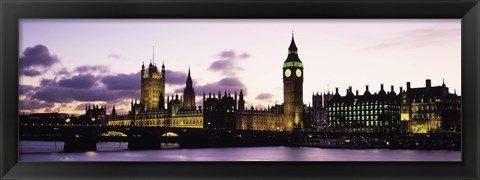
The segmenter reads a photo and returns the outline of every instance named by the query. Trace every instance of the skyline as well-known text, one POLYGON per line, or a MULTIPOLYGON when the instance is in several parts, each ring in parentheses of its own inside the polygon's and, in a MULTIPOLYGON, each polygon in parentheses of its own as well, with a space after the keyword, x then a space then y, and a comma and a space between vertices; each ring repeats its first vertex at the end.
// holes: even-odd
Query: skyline
POLYGON ((460 73, 460 20, 197 20, 31 20, 25 19, 20 21, 20 110, 33 109, 40 107, 38 112, 43 112, 47 109, 78 114, 83 112, 86 104, 107 104, 109 113, 114 104, 118 112, 125 113, 132 98, 140 99, 140 78, 139 73, 142 62, 147 65, 154 53, 157 64, 165 62, 167 73, 166 92, 170 95, 175 92, 181 94, 185 85, 187 71, 190 66, 197 100, 201 102, 202 91, 222 92, 226 89, 231 91, 243 89, 245 93, 246 107, 253 105, 271 105, 283 102, 282 85, 282 65, 287 56, 287 49, 290 44, 292 29, 295 33, 295 39, 305 70, 304 95, 304 104, 310 104, 312 92, 335 91, 335 87, 339 87, 339 92, 342 96, 350 85, 362 95, 367 83, 371 92, 378 92, 382 82, 388 92, 393 84, 396 92, 409 80, 414 88, 425 86, 425 79, 432 79, 432 86, 441 85, 443 77, 451 93, 456 89, 457 94, 461 94, 460 73), (381 68, 369 71, 372 66, 381 68))

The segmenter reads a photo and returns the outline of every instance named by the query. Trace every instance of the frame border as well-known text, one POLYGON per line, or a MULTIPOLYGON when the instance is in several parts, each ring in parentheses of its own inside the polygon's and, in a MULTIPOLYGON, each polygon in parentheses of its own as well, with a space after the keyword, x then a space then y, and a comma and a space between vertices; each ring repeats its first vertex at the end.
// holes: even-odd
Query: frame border
POLYGON ((66 1, 52 0, 33 1, 29 0, 0 0, 0 53, 1 57, 0 64, 0 175, 0 179, 64 179, 69 178, 110 179, 144 179, 148 178, 163 179, 297 179, 438 179, 480 179, 479 167, 480 157, 479 123, 480 81, 479 77, 480 63, 480 3, 476 0, 329 0, 255 0, 240 1, 236 0, 204 0, 200 1, 186 0, 139 1, 129 0, 70 0, 66 1), (353 19, 371 18, 382 19, 410 19, 462 18, 461 56, 462 60, 462 163, 448 162, 71 162, 18 162, 18 78, 19 26, 18 20, 22 18, 189 18, 193 19, 214 18, 226 19, 231 18, 251 19, 255 18, 280 19, 348 18, 353 19))

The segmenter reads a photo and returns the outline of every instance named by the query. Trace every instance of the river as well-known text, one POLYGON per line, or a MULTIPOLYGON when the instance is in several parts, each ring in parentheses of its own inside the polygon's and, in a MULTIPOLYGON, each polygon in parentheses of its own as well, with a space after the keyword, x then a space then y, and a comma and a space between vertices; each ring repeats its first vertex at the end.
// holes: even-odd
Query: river
MULTIPOLYGON (((59 161, 418 161, 461 161, 461 151, 433 150, 400 150, 378 149, 335 149, 313 148, 289 147, 278 146, 276 147, 250 147, 218 148, 180 149, 175 149, 176 145, 171 144, 167 146, 170 149, 133 151, 127 149, 128 143, 97 143, 97 151, 73 153, 67 153, 63 152, 63 142, 39 141, 20 141, 19 146, 19 160, 24 162, 59 161)), ((162 146, 166 147, 164 143, 162 146)))

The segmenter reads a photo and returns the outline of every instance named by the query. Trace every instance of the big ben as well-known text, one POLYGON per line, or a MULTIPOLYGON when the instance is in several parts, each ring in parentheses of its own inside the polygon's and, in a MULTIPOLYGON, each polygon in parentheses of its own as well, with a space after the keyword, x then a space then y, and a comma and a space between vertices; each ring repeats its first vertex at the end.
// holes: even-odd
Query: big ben
POLYGON ((303 108, 303 64, 300 59, 298 55, 297 48, 292 33, 292 38, 291 43, 288 49, 288 56, 283 65, 283 73, 284 95, 284 114, 285 130, 291 131, 295 128, 303 128, 302 116, 303 108))

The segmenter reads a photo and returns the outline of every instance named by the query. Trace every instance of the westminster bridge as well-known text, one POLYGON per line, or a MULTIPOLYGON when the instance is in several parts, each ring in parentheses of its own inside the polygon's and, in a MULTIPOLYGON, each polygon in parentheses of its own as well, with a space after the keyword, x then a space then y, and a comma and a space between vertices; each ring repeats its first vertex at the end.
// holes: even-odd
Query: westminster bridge
POLYGON ((278 131, 231 130, 219 129, 181 128, 146 126, 103 126, 81 125, 62 125, 49 124, 45 125, 20 125, 20 140, 37 140, 64 141, 64 151, 68 152, 79 151, 96 151, 97 142, 128 142, 128 149, 133 150, 161 149, 161 143, 178 143, 180 148, 232 147, 267 146, 291 146, 314 147, 341 148, 379 148, 402 149, 448 149, 457 150, 461 148, 461 133, 410 134, 360 133, 316 132, 296 131, 292 132, 278 131), (114 132, 113 136, 108 134, 114 132))
POLYGON ((161 149, 161 143, 178 143, 180 148, 224 147, 247 146, 275 146, 286 145, 293 140, 291 133, 283 132, 240 130, 209 129, 191 128, 175 128, 169 127, 141 126, 116 126, 72 125, 63 125, 47 124, 45 125, 20 125, 20 140, 43 140, 64 141, 64 151, 70 152, 77 151, 96 151, 96 142, 128 142, 128 149, 132 150, 161 149), (105 136, 112 133, 117 135, 109 136, 105 136))

